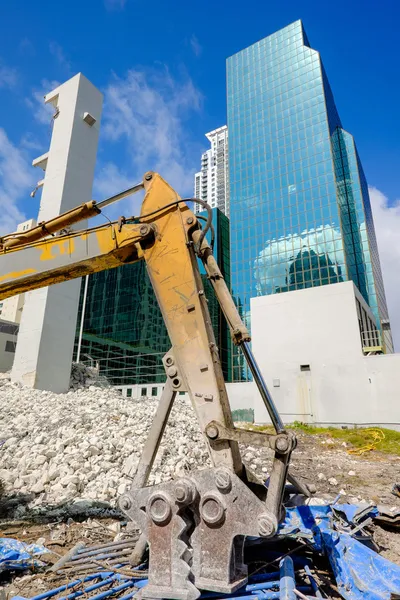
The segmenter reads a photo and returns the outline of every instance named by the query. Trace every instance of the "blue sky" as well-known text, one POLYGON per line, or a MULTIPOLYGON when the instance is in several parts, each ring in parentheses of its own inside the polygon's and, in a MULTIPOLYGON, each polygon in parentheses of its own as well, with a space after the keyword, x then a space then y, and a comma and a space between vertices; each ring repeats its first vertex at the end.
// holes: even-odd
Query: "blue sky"
POLYGON ((400 16, 400 5, 392 0, 382 0, 379 4, 370 0, 338 0, 334 3, 305 0, 270 0, 241 2, 222 0, 184 1, 100 0, 57 2, 16 0, 1 7, 0 66, 0 231, 8 230, 25 217, 37 216, 38 198, 30 199, 29 193, 39 175, 30 166, 31 160, 49 148, 49 116, 41 102, 42 95, 81 70, 105 95, 94 195, 98 199, 136 181, 147 169, 157 169, 183 194, 192 193, 193 172, 198 169, 201 151, 207 147, 204 133, 226 123, 225 61, 228 56, 297 19, 302 19, 312 47, 321 52, 343 124, 355 137, 369 184, 374 188, 372 196, 392 320, 400 313, 400 292, 396 274, 400 258, 400 208, 397 201, 400 196, 400 121, 398 114, 400 103, 399 51, 397 26, 400 16))

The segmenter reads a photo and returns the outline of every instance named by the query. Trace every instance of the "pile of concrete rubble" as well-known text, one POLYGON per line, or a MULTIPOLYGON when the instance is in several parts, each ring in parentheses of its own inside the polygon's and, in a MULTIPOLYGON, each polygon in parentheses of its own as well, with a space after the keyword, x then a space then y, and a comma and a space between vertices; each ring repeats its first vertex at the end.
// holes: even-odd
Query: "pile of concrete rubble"
MULTIPOLYGON (((25 388, 11 382, 8 376, 2 375, 0 382, 0 442, 6 440, 0 448, 1 460, 0 479, 4 482, 5 490, 23 494, 34 493, 33 506, 60 503, 79 498, 106 501, 111 501, 123 493, 131 481, 127 474, 133 473, 141 453, 157 404, 156 398, 142 401, 124 397, 112 387, 85 386, 87 379, 93 379, 92 373, 83 372, 81 386, 64 394, 58 394, 25 388)), ((207 451, 190 403, 178 396, 149 482, 156 483, 186 473, 190 470, 210 464, 207 451)), ((76 378, 73 372, 72 386, 76 387, 76 378)))
POLYGON ((71 368, 70 389, 77 389, 81 387, 85 387, 87 388, 93 385, 100 387, 109 387, 109 382, 105 377, 100 375, 97 368, 92 366, 88 366, 81 363, 73 363, 71 368))

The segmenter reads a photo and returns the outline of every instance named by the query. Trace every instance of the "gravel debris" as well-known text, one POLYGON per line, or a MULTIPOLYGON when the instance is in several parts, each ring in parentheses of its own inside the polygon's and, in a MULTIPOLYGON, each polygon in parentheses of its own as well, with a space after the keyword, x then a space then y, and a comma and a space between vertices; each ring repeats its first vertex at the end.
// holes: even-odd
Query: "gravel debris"
MULTIPOLYGON (((127 473, 133 474, 139 458, 158 403, 157 399, 138 400, 124 398, 120 392, 102 382, 100 386, 92 384, 93 378, 79 372, 80 387, 76 387, 78 379, 73 373, 72 388, 67 394, 59 394, 27 388, 11 383, 8 376, 2 374, 0 381, 0 440, 6 440, 0 449, 1 459, 0 479, 4 482, 5 493, 35 494, 30 507, 82 499, 112 502, 130 485, 131 480, 127 473)), ((208 452, 190 403, 177 396, 149 482, 155 484, 187 473, 193 469, 210 465, 208 452)), ((19 510, 23 511, 27 508, 20 505, 19 510)))
MULTIPOLYGON (((97 502, 114 510, 117 498, 129 487, 143 448, 158 403, 157 399, 127 399, 96 374, 96 370, 78 366, 73 367, 71 383, 72 388, 67 394, 59 394, 27 388, 11 383, 8 374, 0 374, 0 442, 6 441, 0 448, 0 479, 6 496, 15 495, 13 518, 23 518, 30 509, 50 507, 68 503, 72 507, 92 508, 91 517, 97 514, 97 502), (20 497, 32 495, 30 502, 17 502, 20 497)), ((398 480, 400 457, 373 452, 360 457, 352 455, 339 442, 326 444, 326 438, 297 431, 298 446, 292 455, 291 471, 306 482, 316 484, 318 497, 327 503, 339 494, 353 502, 368 502, 399 505, 400 501, 391 494, 393 482, 398 480)), ((206 445, 190 402, 177 395, 149 481, 150 485, 186 475, 191 471, 211 466, 206 445)), ((241 446, 243 461, 264 482, 268 477, 273 455, 267 448, 241 446)), ((237 427, 249 427, 244 423, 238 423, 237 427)))

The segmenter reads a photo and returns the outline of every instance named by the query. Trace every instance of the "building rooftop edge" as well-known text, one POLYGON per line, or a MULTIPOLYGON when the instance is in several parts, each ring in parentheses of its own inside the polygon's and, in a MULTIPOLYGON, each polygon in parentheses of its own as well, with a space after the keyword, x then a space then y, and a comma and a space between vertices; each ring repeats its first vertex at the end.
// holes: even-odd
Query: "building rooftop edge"
POLYGON ((304 35, 307 41, 308 41, 307 37, 302 20, 303 19, 296 19, 285 26, 261 38, 260 38, 251 44, 227 57, 226 60, 227 61, 233 57, 254 45, 267 38, 278 33, 296 23, 300 23, 302 29, 303 39, 304 41, 304 35))
POLYGON ((205 135, 210 142, 210 137, 208 136, 212 136, 227 130, 227 125, 224 125, 211 131, 205 134, 205 135))

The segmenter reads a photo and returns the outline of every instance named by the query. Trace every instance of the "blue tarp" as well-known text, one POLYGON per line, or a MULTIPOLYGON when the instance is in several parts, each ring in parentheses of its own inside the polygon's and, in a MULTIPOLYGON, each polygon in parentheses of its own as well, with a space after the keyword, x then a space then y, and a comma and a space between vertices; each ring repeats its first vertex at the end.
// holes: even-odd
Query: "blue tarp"
POLYGON ((351 536, 351 529, 360 524, 365 520, 379 515, 378 510, 373 506, 369 507, 345 504, 335 504, 331 506, 300 506, 288 509, 285 520, 280 527, 280 535, 305 540, 316 550, 325 554, 328 558, 335 576, 338 589, 345 600, 390 600, 392 593, 400 594, 400 567, 381 556, 351 536), (342 528, 345 521, 346 531, 342 528))
POLYGON ((0 538, 0 573, 7 570, 23 570, 35 567, 45 566, 45 563, 40 560, 39 557, 44 554, 51 552, 42 545, 34 544, 27 544, 11 538, 0 538))

